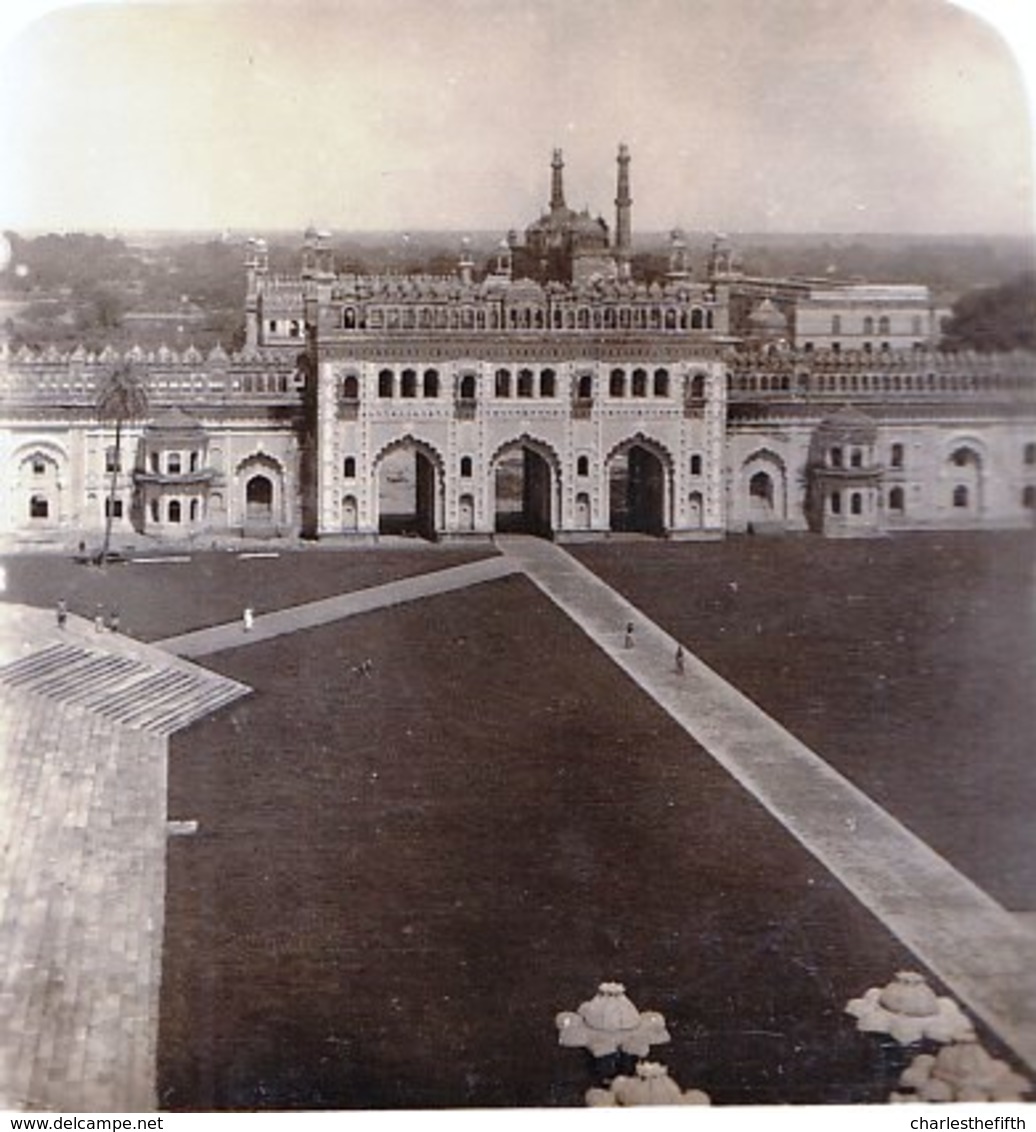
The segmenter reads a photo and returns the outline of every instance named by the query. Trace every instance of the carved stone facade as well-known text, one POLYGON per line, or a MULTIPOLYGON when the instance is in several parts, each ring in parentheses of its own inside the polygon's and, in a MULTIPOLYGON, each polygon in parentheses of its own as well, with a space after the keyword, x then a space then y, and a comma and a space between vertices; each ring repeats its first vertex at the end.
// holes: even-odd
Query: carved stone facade
POLYGON ((79 540, 103 530, 113 472, 115 537, 136 533, 178 540, 219 535, 365 540, 403 529, 435 538, 487 537, 496 531, 522 529, 565 540, 634 531, 676 538, 719 538, 729 531, 810 530, 838 538, 904 529, 1031 526, 1036 512, 1036 356, 946 355, 932 350, 925 289, 837 288, 745 277, 729 245, 716 243, 702 281, 694 281, 682 237, 674 232, 667 279, 649 285, 629 278, 629 153, 620 149, 615 243, 582 232, 585 218, 564 208, 556 153, 550 222, 530 225, 531 247, 540 238, 602 270, 571 270, 571 281, 515 277, 516 249, 506 241, 480 279, 465 247, 455 277, 337 275, 327 232, 307 231, 298 276, 273 277, 262 241, 253 241, 246 267, 246 348, 238 354, 132 350, 126 355, 148 391, 151 419, 125 425, 122 467, 113 469, 114 428, 98 420, 94 409, 99 389, 121 355, 24 351, 0 354, 0 533, 21 540, 79 540), (832 310, 854 320, 844 342, 822 341, 832 310), (793 338, 817 318, 810 340, 796 349, 793 338), (878 337, 848 348, 870 326, 878 337))

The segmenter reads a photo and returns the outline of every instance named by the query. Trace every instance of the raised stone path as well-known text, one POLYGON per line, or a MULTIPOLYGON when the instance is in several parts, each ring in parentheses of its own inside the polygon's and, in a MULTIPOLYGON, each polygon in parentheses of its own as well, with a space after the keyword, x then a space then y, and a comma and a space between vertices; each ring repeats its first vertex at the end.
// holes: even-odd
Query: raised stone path
POLYGON ((502 556, 262 615, 247 634, 239 622, 158 641, 168 654, 115 635, 98 633, 74 617, 62 633, 49 612, 4 606, 0 645, 0 845, 0 1107, 93 1111, 145 1111, 155 1108, 154 1080, 164 898, 167 732, 182 725, 174 704, 185 684, 150 682, 155 671, 201 672, 172 654, 199 656, 522 571, 880 919, 957 997, 1029 1065, 1036 1068, 1036 936, 685 648, 682 673, 674 665, 677 641, 565 552, 542 539, 500 536, 502 556), (118 673, 131 674, 158 697, 131 712, 118 697, 118 673), (92 688, 61 678, 62 658, 77 666, 92 688), (626 647, 626 623, 633 622, 633 647, 626 647), (172 699, 161 712, 163 689, 172 699))
POLYGON ((246 632, 242 623, 217 626, 156 641, 159 647, 183 657, 196 657, 293 632, 378 609, 464 588, 473 584, 498 578, 521 569, 514 561, 497 556, 348 593, 265 614, 257 610, 252 629, 246 632))
POLYGON ((167 734, 250 691, 247 687, 122 636, 97 632, 92 624, 70 615, 66 629, 58 630, 53 612, 6 605, 0 613, 0 1108, 130 1112, 154 1110, 158 1010, 165 887, 167 734))
POLYGON ((1036 1070, 1036 935, 699 659, 684 644, 683 673, 676 672, 677 641, 563 550, 539 538, 500 536, 497 544, 521 570, 793 835, 891 931, 976 1015, 1031 1067, 1036 1070), (626 625, 633 622, 633 647, 626 647, 626 625))

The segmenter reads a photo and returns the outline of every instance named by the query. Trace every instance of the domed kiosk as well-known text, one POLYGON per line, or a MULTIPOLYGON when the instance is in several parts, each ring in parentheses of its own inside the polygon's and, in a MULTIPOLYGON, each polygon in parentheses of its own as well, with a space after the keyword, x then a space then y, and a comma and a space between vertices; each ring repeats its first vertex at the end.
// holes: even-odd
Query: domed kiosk
POLYGON ((829 537, 870 537, 882 533, 881 486, 883 470, 876 457, 878 431, 876 423, 862 412, 848 406, 818 424, 811 439, 807 471, 807 514, 811 530, 829 537))

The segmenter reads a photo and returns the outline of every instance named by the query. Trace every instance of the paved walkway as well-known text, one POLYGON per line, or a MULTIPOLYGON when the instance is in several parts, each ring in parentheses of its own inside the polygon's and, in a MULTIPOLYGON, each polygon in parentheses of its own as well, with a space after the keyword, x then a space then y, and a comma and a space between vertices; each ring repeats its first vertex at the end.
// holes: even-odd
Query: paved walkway
POLYGON ((92 624, 71 615, 64 632, 57 629, 53 612, 7 605, 0 607, 0 935, 0 1109, 123 1112, 154 1110, 159 996, 165 889, 167 734, 249 689, 123 636, 96 632, 92 624))
MULTIPOLYGON (((104 681, 115 673, 150 668, 197 672, 194 666, 124 637, 94 634, 92 626, 73 617, 62 636, 50 612, 5 606, 0 624, 0 664, 22 679, 0 689, 0 847, 0 1106, 85 1111, 153 1110, 164 891, 166 820, 166 730, 180 725, 176 713, 139 712, 129 726, 95 709, 110 701, 49 673, 46 651, 73 646, 82 671, 104 681), (112 652, 114 665, 98 662, 96 652, 112 652)), ((1028 1064, 1036 1068, 1036 936, 686 649, 682 674, 674 669, 676 641, 561 549, 538 538, 499 537, 502 556, 260 616, 248 634, 238 622, 159 641, 168 654, 199 656, 522 571, 792 833, 968 1007, 1028 1064), (626 623, 633 622, 633 647, 626 647, 626 623)), ((146 685, 177 697, 183 681, 146 685)))
POLYGON ((1036 936, 1014 917, 684 647, 684 672, 676 673, 675 655, 678 642, 564 551, 543 539, 498 537, 500 548, 527 576, 745 788, 935 974, 951 992, 1032 1067, 1036 1070, 1036 936), (626 647, 626 624, 633 622, 633 647, 626 647))
POLYGON ((197 657, 313 627, 374 610, 464 588, 471 585, 505 576, 520 569, 516 563, 502 556, 496 556, 455 567, 423 574, 265 614, 257 611, 252 629, 246 632, 241 622, 213 627, 154 642, 159 647, 183 657, 197 657))

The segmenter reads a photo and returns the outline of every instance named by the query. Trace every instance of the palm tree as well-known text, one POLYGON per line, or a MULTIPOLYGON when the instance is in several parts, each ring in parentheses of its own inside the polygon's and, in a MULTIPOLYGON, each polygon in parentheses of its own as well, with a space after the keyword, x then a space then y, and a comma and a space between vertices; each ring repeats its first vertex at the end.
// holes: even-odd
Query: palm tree
POLYGON ((147 390, 138 375, 131 360, 124 360, 116 364, 102 383, 97 395, 95 407, 98 418, 104 422, 115 422, 115 451, 112 466, 103 545, 99 557, 100 564, 105 564, 109 552, 119 470, 121 466, 122 427, 124 422, 141 419, 148 413, 148 403, 147 390))

